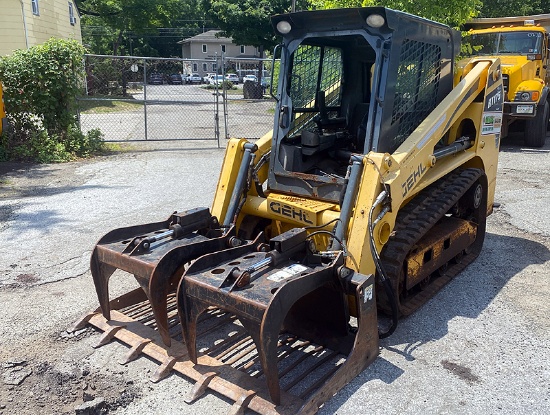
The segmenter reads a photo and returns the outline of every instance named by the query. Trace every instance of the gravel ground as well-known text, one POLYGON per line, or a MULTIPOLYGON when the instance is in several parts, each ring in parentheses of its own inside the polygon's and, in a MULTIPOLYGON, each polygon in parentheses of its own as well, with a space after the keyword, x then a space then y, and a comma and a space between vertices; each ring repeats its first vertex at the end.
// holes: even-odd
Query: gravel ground
MULTIPOLYGON (((0 409, 0 414, 191 414, 216 414, 230 410, 231 402, 211 392, 190 406, 183 401, 192 384, 175 373, 156 385, 147 380, 157 366, 145 357, 122 367, 117 363, 128 349, 115 341, 97 350, 92 347, 101 335, 91 328, 70 335, 64 330, 82 315, 98 306, 89 270, 89 256, 96 240, 111 228, 165 219, 172 211, 211 204, 224 152, 207 142, 155 143, 156 149, 141 145, 115 155, 60 165, 28 165, 0 163, 0 409)), ((527 150, 519 140, 506 139, 500 154, 496 200, 501 204, 488 219, 488 233, 480 257, 415 314, 403 320, 394 335, 381 342, 380 358, 326 404, 319 413, 450 414, 550 414, 550 305, 550 207, 550 139, 543 149, 527 150)), ((112 297, 125 292, 135 285, 134 279, 115 275, 110 288, 112 297)))

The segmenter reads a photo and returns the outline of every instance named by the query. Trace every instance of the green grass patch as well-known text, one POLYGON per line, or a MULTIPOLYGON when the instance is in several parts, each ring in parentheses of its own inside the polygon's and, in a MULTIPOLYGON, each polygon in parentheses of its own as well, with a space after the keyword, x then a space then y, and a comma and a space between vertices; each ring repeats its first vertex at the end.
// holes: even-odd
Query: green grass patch
POLYGON ((240 89, 234 88, 236 89, 226 90, 226 94, 229 95, 238 95, 243 96, 243 92, 242 89, 240 89))
POLYGON ((128 143, 110 142, 106 142, 108 143, 104 143, 105 149, 106 152, 111 153, 121 153, 134 151, 136 147, 128 143))
MULTIPOLYGON (((105 96, 105 100, 79 100, 78 105, 81 113, 95 114, 106 113, 126 112, 138 110, 143 107, 143 103, 137 102, 113 100, 112 97, 105 96)), ((103 98, 99 96, 95 96, 95 98, 103 98)))

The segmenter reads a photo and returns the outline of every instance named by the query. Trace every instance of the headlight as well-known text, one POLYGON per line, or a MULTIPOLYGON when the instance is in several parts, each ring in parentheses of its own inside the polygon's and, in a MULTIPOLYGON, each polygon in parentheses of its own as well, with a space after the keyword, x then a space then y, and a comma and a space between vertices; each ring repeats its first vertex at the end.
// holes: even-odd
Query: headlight
POLYGON ((530 101, 534 102, 538 101, 540 95, 538 91, 523 91, 521 92, 517 92, 515 96, 515 101, 530 101))
POLYGON ((291 30, 292 29, 291 24, 287 21, 281 20, 283 21, 278 22, 276 26, 277 30, 282 34, 288 34, 291 30))
POLYGON ((378 28, 382 27, 385 23, 385 21, 384 17, 378 14, 372 14, 367 17, 366 22, 368 25, 374 28, 378 28))

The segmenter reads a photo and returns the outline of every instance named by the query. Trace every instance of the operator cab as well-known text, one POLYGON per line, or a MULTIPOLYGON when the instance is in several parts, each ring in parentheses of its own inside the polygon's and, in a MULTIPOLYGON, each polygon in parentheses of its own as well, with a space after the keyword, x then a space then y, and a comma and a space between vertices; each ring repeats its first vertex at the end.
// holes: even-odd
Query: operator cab
POLYGON ((272 22, 278 32, 284 36, 281 48, 281 63, 268 188, 282 193, 319 199, 338 203, 341 199, 351 155, 372 151, 393 153, 406 138, 435 107, 452 88, 452 61, 459 44, 458 34, 445 26, 386 8, 368 8, 316 11, 314 21, 310 11, 272 17, 272 22))

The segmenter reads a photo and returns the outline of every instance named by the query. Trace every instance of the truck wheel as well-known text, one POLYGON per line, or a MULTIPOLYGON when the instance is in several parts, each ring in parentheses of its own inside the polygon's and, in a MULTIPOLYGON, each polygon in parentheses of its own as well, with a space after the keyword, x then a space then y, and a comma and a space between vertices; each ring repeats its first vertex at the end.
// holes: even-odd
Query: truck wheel
POLYGON ((546 101, 543 106, 539 106, 536 116, 532 119, 526 121, 525 138, 525 144, 530 147, 540 147, 544 146, 545 142, 546 136, 550 113, 550 104, 546 101))

